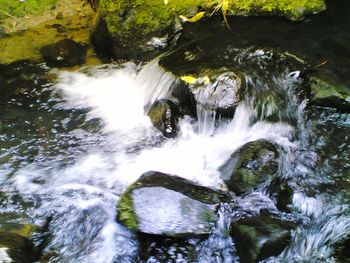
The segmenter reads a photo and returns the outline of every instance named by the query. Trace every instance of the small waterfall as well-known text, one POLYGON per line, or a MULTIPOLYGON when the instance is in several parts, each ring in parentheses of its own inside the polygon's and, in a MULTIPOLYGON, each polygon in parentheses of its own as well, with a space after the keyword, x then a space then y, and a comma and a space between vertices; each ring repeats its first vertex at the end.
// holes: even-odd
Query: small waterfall
POLYGON ((176 81, 175 76, 169 72, 165 71, 162 67, 159 66, 159 58, 156 58, 144 66, 138 74, 136 78, 136 86, 141 89, 144 95, 144 100, 145 112, 148 112, 150 108, 156 100, 162 99, 167 97, 170 95, 172 88, 176 81))
POLYGON ((195 97, 196 95, 197 105, 196 105, 198 120, 198 132, 200 135, 211 136, 214 132, 215 128, 216 112, 219 100, 218 94, 215 92, 216 90, 215 86, 211 84, 207 84, 198 88, 198 89, 194 91, 195 97))

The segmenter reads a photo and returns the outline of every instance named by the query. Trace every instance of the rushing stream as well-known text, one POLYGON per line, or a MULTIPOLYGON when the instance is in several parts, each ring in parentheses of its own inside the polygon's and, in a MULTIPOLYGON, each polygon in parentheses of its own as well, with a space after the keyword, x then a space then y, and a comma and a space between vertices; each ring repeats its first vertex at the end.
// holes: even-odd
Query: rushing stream
MULTIPOLYGON (((139 250, 143 245, 141 238, 116 222, 116 205, 122 192, 145 172, 152 170, 178 175, 204 186, 225 190, 219 169, 234 151, 248 142, 264 139, 272 141, 282 149, 279 177, 290 181, 293 189, 291 213, 280 212, 267 194, 268 183, 262 184, 253 192, 235 199, 235 208, 222 203, 218 212, 220 218, 210 236, 203 239, 189 238, 181 243, 157 250, 173 262, 188 262, 188 247, 194 247, 196 262, 241 262, 236 250, 237 240, 227 234, 232 220, 240 218, 247 214, 253 215, 264 209, 285 220, 297 222, 298 226, 293 232, 291 241, 279 255, 269 258, 265 262, 334 262, 333 253, 335 244, 350 234, 349 182, 345 172, 349 165, 349 115, 313 108, 305 109, 307 102, 297 98, 295 88, 300 84, 298 72, 282 72, 278 77, 272 76, 275 88, 289 100, 284 108, 279 108, 280 121, 270 122, 265 119, 274 109, 272 104, 267 103, 258 114, 255 103, 259 94, 247 96, 238 105, 233 118, 217 118, 215 90, 198 93, 197 118, 187 116, 180 119, 178 135, 174 138, 166 138, 154 128, 147 114, 149 107, 158 99, 168 97, 176 80, 175 76, 158 66, 158 59, 142 67, 131 63, 84 68, 77 72, 56 72, 59 76, 56 84, 40 87, 33 93, 26 93, 6 100, 2 105, 0 132, 0 195, 1 225, 7 222, 26 223, 42 226, 45 230, 33 238, 50 260, 42 262, 165 262, 154 256, 140 259, 139 250)), ((254 85, 247 75, 247 85, 254 85)))

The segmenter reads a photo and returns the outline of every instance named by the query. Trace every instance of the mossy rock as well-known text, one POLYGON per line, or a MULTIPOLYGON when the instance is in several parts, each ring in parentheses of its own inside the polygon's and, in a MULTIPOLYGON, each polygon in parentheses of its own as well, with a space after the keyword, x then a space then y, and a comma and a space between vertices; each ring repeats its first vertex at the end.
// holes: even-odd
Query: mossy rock
POLYGON ((35 257, 34 246, 32 242, 28 239, 18 234, 7 232, 3 232, 0 228, 0 261, 3 262, 29 263, 35 261, 35 257))
POLYGON ((234 192, 237 194, 241 194, 246 193, 256 187, 261 183, 275 175, 278 171, 279 165, 279 152, 274 144, 266 140, 258 140, 246 144, 233 153, 226 163, 221 167, 219 169, 222 175, 222 178, 227 185, 229 190, 234 192))
POLYGON ((121 198, 118 204, 118 221, 133 231, 138 231, 143 233, 178 237, 192 235, 202 235, 210 233, 211 229, 217 220, 216 207, 221 201, 229 200, 229 196, 225 193, 201 186, 180 177, 157 172, 151 171, 144 174, 122 194, 121 198))
POLYGON ((311 91, 311 103, 315 105, 326 107, 331 107, 346 112, 350 112, 350 89, 334 83, 328 80, 316 75, 311 75, 308 79, 308 84, 311 91))
MULTIPOLYGON (((177 18, 181 15, 189 17, 201 11, 206 11, 208 15, 218 6, 220 5, 220 1, 189 0, 179 1, 175 1, 169 0, 166 5, 163 1, 145 0, 147 1, 135 0, 130 1, 124 0, 117 1, 113 0, 101 0, 99 4, 96 28, 92 36, 93 42, 97 50, 104 54, 103 55, 115 58, 138 59, 148 59, 158 54, 168 45, 168 41, 173 35, 172 27, 176 24, 177 18)), ((260 0, 256 1, 246 0, 240 1, 229 1, 227 15, 281 15, 294 20, 300 20, 307 14, 320 12, 326 8, 324 0, 300 0, 296 1, 292 0, 260 0)))

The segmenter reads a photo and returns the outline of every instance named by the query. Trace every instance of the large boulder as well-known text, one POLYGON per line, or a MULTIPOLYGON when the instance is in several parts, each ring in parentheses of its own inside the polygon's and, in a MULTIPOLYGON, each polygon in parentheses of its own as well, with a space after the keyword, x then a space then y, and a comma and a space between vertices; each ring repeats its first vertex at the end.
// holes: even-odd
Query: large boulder
POLYGON ((132 230, 150 234, 164 235, 176 237, 190 235, 201 235, 210 233, 211 230, 217 219, 216 208, 221 201, 228 200, 228 196, 225 193, 213 190, 193 183, 183 178, 158 172, 151 171, 144 174, 122 194, 121 198, 118 204, 118 221, 132 230))
POLYGON ((261 140, 250 142, 244 145, 233 153, 223 166, 219 168, 223 179, 227 185, 228 189, 238 194, 243 194, 255 188, 261 183, 277 173, 279 166, 279 153, 275 145, 269 141, 261 139, 261 140))
POLYGON ((71 39, 64 39, 56 43, 45 46, 41 48, 41 53, 44 59, 49 66, 56 67, 65 67, 83 64, 85 61, 87 50, 85 46, 71 39))

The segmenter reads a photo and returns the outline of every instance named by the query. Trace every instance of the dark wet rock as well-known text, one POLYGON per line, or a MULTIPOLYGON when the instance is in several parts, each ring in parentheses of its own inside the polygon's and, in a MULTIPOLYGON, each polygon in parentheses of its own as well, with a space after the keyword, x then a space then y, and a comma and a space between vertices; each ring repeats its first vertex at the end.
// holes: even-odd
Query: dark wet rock
POLYGON ((237 194, 242 194, 251 190, 261 183, 277 173, 279 166, 279 152, 274 144, 266 140, 258 140, 246 144, 233 153, 226 163, 221 167, 219 169, 222 175, 222 178, 227 185, 229 190, 234 192, 237 194))
POLYGON ((319 106, 336 108, 336 109, 347 112, 350 112, 350 89, 341 85, 337 85, 328 80, 324 79, 321 77, 315 75, 311 75, 308 80, 308 84, 311 90, 311 103, 319 106))
POLYGON ((173 236, 200 235, 210 233, 212 226, 217 221, 216 208, 219 203, 224 200, 229 200, 227 194, 194 184, 194 183, 180 177, 158 172, 151 171, 144 174, 122 194, 121 198, 118 205, 118 221, 132 230, 150 234, 173 236))
POLYGON ((350 263, 350 249, 349 251, 350 243, 350 237, 348 237, 336 243, 335 246, 334 250, 333 255, 336 260, 336 262, 349 263, 350 263))
POLYGON ((164 136, 169 137, 175 137, 177 132, 177 125, 178 121, 181 116, 180 110, 178 109, 177 105, 169 100, 160 100, 155 102, 149 110, 148 114, 153 124, 158 130, 162 132, 164 136))
POLYGON ((0 261, 3 262, 29 263, 35 261, 35 257, 34 246, 32 242, 27 238, 15 233, 4 232, 0 228, 0 261))
POLYGON ((178 105, 179 105, 180 110, 182 115, 189 115, 195 117, 197 113, 196 110, 196 101, 194 95, 190 90, 188 87, 188 84, 182 81, 176 81, 175 85, 173 87, 170 97, 171 100, 178 105))
POLYGON ((284 212, 291 212, 290 205, 291 207, 293 195, 293 190, 288 184, 288 183, 279 178, 275 178, 269 186, 267 191, 271 199, 275 201, 276 207, 280 210, 284 212))
POLYGON ((85 61, 87 50, 85 46, 76 42, 71 39, 65 39, 53 44, 51 44, 41 48, 41 53, 44 59, 50 67, 65 67, 83 64, 85 61))
POLYGON ((141 5, 131 1, 122 0, 117 6, 113 0, 106 0, 98 7, 98 20, 92 35, 92 42, 97 52, 105 58, 127 59, 146 60, 153 58, 158 54, 163 51, 167 44, 168 33, 171 31, 174 16, 168 11, 159 13, 164 3, 160 2, 145 3, 141 5))
POLYGON ((276 256, 280 254, 290 242, 291 238, 291 230, 295 228, 296 226, 295 222, 293 222, 279 218, 267 213, 263 213, 258 215, 245 218, 232 223, 231 228, 231 235, 236 245, 237 253, 242 263, 251 263, 260 261, 272 256, 276 256))

